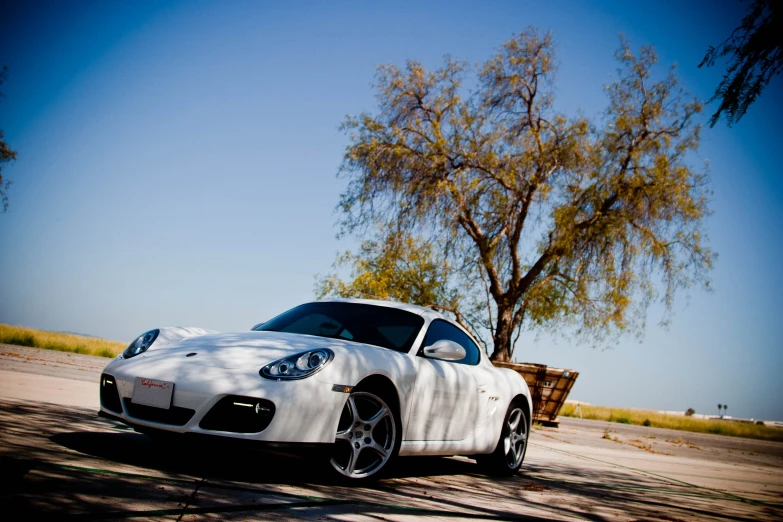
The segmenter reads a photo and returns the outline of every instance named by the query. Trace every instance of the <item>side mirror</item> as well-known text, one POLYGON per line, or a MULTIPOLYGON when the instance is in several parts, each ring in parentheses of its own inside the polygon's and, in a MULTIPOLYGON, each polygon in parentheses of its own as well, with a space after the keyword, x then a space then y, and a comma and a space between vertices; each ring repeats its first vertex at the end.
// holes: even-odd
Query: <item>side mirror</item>
POLYGON ((466 355, 466 351, 462 346, 455 342, 450 340, 442 339, 429 346, 424 348, 424 355, 429 358, 451 361, 455 361, 462 360, 466 355))

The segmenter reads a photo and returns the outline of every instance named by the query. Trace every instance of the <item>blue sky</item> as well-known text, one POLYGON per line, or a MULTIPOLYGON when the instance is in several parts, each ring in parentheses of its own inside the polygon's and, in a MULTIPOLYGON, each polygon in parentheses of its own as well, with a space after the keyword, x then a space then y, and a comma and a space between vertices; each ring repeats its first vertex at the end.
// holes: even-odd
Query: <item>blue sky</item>
MULTIPOLYGON (((125 341, 152 327, 166 325, 200 326, 224 331, 243 330, 313 296, 314 274, 328 272, 336 251, 356 245, 352 238, 337 241, 334 209, 345 182, 335 177, 347 139, 337 128, 346 115, 374 109, 373 75, 376 65, 414 59, 435 68, 446 53, 475 62, 485 60, 502 42, 530 25, 554 31, 559 64, 556 108, 599 117, 605 105, 603 86, 612 80, 616 65, 612 56, 622 32, 634 46, 654 44, 663 69, 676 62, 683 85, 698 98, 709 98, 722 72, 696 68, 709 44, 718 44, 734 27, 744 8, 731 1, 699 2, 518 2, 304 3, 260 2, 29 2, 3 4, 0 22, 0 63, 10 67, 0 103, 0 126, 19 158, 3 172, 12 181, 9 212, 0 216, 0 322, 90 334, 125 341)), ((572 368, 582 372, 571 397, 598 404, 714 413, 720 401, 736 416, 783 419, 783 325, 780 302, 783 207, 783 161, 780 154, 783 107, 779 77, 736 127, 704 128, 702 146, 694 165, 710 161, 714 215, 706 222, 712 245, 720 256, 713 274, 714 293, 694 292, 677 300, 670 328, 656 326, 662 312, 653 307, 644 339, 626 338, 606 350, 595 350, 552 335, 524 334, 515 352, 516 359, 572 368)))

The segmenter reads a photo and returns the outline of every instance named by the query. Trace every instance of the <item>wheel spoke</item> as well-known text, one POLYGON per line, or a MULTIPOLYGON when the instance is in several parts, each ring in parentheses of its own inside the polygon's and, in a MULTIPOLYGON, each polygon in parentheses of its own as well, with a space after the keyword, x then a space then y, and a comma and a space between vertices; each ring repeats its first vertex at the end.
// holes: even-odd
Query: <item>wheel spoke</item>
POLYGON ((352 450, 349 457, 349 460, 346 466, 345 470, 348 475, 352 475, 354 473, 359 454, 360 449, 358 451, 352 447, 352 450))
POLYGON ((508 425, 512 433, 516 432, 520 422, 521 416, 521 410, 515 410, 509 418, 508 425))
POLYGON ((348 407, 350 416, 352 420, 351 423, 351 428, 347 431, 350 431, 357 422, 363 422, 359 416, 358 409, 355 402, 354 397, 349 396, 346 406, 348 407))
POLYGON ((349 429, 342 431, 336 433, 335 440, 343 440, 349 441, 353 440, 351 436, 352 432, 350 428, 349 429))
POLYGON ((368 424, 373 428, 382 420, 389 415, 389 410, 381 406, 381 409, 370 419, 365 422, 368 424))
POLYGON ((375 441, 374 441, 368 446, 367 447, 373 450, 377 453, 379 454, 382 459, 386 458, 387 454, 387 452, 385 448, 384 448, 379 444, 375 441))
POLYGON ((512 464, 516 464, 517 457, 517 453, 515 444, 511 443, 513 444, 510 444, 510 449, 507 453, 507 456, 511 455, 511 462, 512 464))

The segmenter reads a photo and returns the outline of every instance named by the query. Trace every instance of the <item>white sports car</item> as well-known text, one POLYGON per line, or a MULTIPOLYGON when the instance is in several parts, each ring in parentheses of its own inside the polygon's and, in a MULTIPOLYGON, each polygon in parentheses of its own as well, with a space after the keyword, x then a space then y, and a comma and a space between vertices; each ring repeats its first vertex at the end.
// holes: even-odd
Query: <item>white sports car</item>
POLYGON ((145 433, 200 434, 264 442, 274 446, 293 444, 320 448, 335 471, 346 477, 359 479, 377 475, 398 455, 469 455, 496 473, 515 473, 523 463, 531 421, 531 395, 523 378, 514 371, 494 367, 478 344, 457 324, 433 310, 394 302, 353 299, 339 299, 302 304, 244 333, 217 333, 195 328, 160 328, 144 333, 105 368, 100 381, 101 415, 119 420, 145 433))

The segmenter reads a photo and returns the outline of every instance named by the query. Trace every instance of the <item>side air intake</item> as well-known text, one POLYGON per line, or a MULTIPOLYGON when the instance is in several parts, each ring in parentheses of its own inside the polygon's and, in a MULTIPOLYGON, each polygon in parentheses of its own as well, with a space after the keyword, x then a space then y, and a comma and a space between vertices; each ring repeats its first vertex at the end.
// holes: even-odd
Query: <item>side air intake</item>
POLYGON ((263 399, 231 395, 223 398, 215 404, 199 423, 200 428, 207 430, 241 433, 257 433, 263 431, 270 423, 276 410, 273 402, 263 399))

